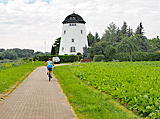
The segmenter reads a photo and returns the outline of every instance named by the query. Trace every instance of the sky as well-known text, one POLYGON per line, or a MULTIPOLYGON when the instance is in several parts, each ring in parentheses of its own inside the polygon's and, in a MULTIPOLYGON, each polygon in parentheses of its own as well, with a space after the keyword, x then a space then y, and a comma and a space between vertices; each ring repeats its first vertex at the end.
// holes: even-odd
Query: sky
POLYGON ((124 21, 135 31, 140 22, 142 22, 145 32, 145 36, 150 39, 160 36, 160 0, 0 0, 0 48, 9 49, 15 48, 26 49, 33 49, 34 51, 49 52, 51 51, 52 44, 54 44, 55 39, 61 37, 63 24, 62 23, 64 19, 75 11, 75 13, 81 16, 86 22, 85 26, 87 31, 86 36, 90 31, 94 36, 97 31, 100 37, 102 37, 105 31, 111 22, 115 23, 117 27, 121 28, 124 21))

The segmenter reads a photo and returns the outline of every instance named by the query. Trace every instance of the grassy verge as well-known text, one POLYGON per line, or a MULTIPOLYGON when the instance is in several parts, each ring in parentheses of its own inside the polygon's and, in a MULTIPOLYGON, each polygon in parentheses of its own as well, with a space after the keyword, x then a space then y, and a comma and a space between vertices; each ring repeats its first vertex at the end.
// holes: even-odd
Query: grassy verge
POLYGON ((117 103, 111 99, 111 97, 102 93, 102 92, 95 90, 95 89, 88 86, 84 83, 82 82, 69 72, 68 67, 70 66, 62 66, 60 67, 55 67, 53 71, 61 86, 69 101, 79 119, 83 118, 88 119, 137 119, 138 117, 133 114, 131 114, 127 111, 124 111, 121 106, 117 106, 117 103))
MULTIPOLYGON (((4 70, 0 70, 0 94, 8 92, 12 86, 16 84, 17 85, 25 79, 36 67, 41 66, 43 65, 44 67, 44 62, 40 62, 36 61, 35 63, 34 61, 34 64, 30 62, 31 63, 28 63, 21 65, 17 67, 12 67, 4 70)), ((15 85, 14 88, 16 87, 15 85)))

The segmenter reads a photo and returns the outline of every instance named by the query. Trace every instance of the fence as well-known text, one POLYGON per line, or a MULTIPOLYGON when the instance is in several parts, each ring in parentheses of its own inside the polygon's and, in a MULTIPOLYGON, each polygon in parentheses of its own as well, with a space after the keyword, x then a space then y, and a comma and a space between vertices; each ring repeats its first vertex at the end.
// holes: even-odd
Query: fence
POLYGON ((93 62, 95 60, 91 59, 81 59, 80 62, 93 62))

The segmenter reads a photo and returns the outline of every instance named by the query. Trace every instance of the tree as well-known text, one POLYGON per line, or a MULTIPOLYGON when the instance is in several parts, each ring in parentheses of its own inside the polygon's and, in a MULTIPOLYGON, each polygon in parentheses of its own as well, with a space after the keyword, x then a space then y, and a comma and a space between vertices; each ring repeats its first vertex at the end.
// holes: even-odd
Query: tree
POLYGON ((86 58, 88 55, 88 49, 86 45, 85 46, 83 49, 83 58, 86 58))
POLYGON ((118 50, 123 50, 121 51, 130 53, 130 61, 132 61, 132 54, 134 51, 138 51, 139 49, 138 43, 140 39, 139 39, 138 35, 134 35, 136 36, 128 37, 123 37, 122 40, 118 45, 118 50))
POLYGON ((125 33, 126 35, 128 30, 127 27, 127 22, 124 21, 123 25, 121 29, 121 33, 124 35, 125 33))
POLYGON ((52 44, 51 55, 56 55, 55 48, 52 44))
POLYGON ((34 53, 34 57, 39 57, 41 55, 45 55, 43 54, 45 53, 38 51, 34 53))
POLYGON ((117 34, 116 42, 120 42, 122 38, 122 34, 119 28, 118 27, 117 32, 116 36, 117 34))
POLYGON ((3 55, 2 54, 4 53, 0 52, 0 60, 3 60, 3 55))
POLYGON ((127 32, 128 37, 129 37, 133 36, 133 31, 129 26, 129 28, 127 32))
POLYGON ((95 34, 94 41, 98 43, 100 40, 100 38, 97 32, 95 34))
POLYGON ((96 43, 93 48, 93 54, 95 55, 99 55, 103 54, 103 49, 99 43, 96 43))
POLYGON ((87 58, 93 58, 94 56, 92 48, 88 48, 87 52, 88 52, 87 58))
POLYGON ((5 51, 5 49, 1 48, 0 51, 1 52, 5 51))
POLYGON ((60 46, 61 37, 60 37, 56 39, 54 44, 52 46, 51 53, 54 54, 59 54, 59 50, 60 46))
POLYGON ((160 51, 160 40, 158 35, 157 38, 155 38, 148 40, 149 48, 150 46, 150 51, 160 51))
POLYGON ((88 49, 88 54, 89 52, 88 57, 89 58, 93 58, 95 54, 96 55, 104 55, 105 47, 107 46, 107 42, 105 41, 101 41, 97 43, 95 43, 93 47, 88 49))
POLYGON ((147 38, 148 37, 144 36, 145 32, 143 32, 143 28, 142 23, 141 21, 140 24, 137 28, 135 33, 138 35, 139 39, 141 39, 138 44, 139 44, 139 46, 142 52, 147 52, 148 50, 148 45, 147 38))
POLYGON ((0 48, 0 60, 3 60, 3 55, 4 57, 3 52, 6 50, 2 48, 1 50, 0 48))
MULTIPOLYGON (((119 28, 112 22, 112 24, 111 22, 105 31, 105 33, 103 35, 101 40, 104 41, 108 42, 106 43, 108 44, 115 45, 117 41, 118 40, 120 40, 116 38, 119 38, 117 36, 117 32, 119 28)), ((119 35, 119 34, 118 33, 118 35, 119 35)))
POLYGON ((7 51, 2 52, 1 58, 2 57, 4 59, 16 60, 17 58, 17 54, 14 50, 10 49, 5 50, 7 51))
POLYGON ((123 26, 121 28, 121 36, 124 35, 126 36, 127 34, 128 36, 129 37, 133 36, 133 30, 129 27, 130 28, 126 28, 128 27, 127 22, 124 21, 123 26))
POLYGON ((145 32, 143 32, 143 28, 142 23, 141 21, 137 28, 135 33, 140 35, 143 36, 145 32))
POLYGON ((32 57, 34 53, 34 50, 28 49, 24 49, 14 48, 13 50, 17 53, 17 57, 21 57, 19 58, 26 57, 32 57))
POLYGON ((91 32, 89 32, 88 36, 87 34, 88 46, 93 46, 95 42, 95 39, 91 32))
POLYGON ((110 34, 116 34, 117 30, 117 25, 116 27, 115 23, 111 22, 109 25, 109 27, 107 27, 110 34))
POLYGON ((101 43, 95 43, 93 47, 88 49, 88 54, 89 52, 88 58, 93 58, 95 54, 96 55, 100 55, 103 54, 103 49, 101 45, 99 44, 101 43))
POLYGON ((107 61, 109 61, 113 60, 113 57, 116 52, 116 48, 111 45, 107 45, 105 48, 105 53, 104 53, 107 61))
POLYGON ((38 51, 34 53, 33 56, 32 56, 34 61, 39 59, 40 54, 41 55, 45 55, 45 53, 38 51))
POLYGON ((144 33, 142 32, 143 28, 142 26, 142 22, 140 22, 140 28, 139 26, 140 30, 140 34, 144 33))

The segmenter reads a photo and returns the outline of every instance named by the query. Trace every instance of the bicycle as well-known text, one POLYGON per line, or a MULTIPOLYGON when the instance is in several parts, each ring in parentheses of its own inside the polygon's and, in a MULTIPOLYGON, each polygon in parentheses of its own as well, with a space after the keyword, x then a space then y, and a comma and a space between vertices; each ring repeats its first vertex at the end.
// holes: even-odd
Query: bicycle
POLYGON ((49 82, 50 81, 52 77, 50 71, 50 69, 47 73, 49 78, 49 82))

